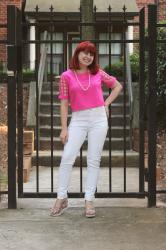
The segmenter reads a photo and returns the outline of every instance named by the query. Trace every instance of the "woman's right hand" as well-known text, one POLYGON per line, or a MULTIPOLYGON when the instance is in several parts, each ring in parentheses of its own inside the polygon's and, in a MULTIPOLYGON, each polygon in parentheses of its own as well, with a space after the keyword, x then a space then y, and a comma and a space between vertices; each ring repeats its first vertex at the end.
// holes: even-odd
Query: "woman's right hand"
POLYGON ((105 105, 105 109, 107 117, 108 119, 109 117, 109 109, 108 105, 105 105))
POLYGON ((61 142, 64 144, 66 144, 66 143, 68 140, 68 130, 66 129, 62 129, 59 137, 60 137, 61 142))

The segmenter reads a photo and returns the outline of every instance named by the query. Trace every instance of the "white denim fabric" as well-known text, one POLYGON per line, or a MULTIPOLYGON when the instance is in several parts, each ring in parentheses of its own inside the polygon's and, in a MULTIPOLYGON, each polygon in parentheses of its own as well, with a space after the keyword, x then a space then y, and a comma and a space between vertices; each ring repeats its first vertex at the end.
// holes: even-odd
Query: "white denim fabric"
POLYGON ((100 164, 102 152, 108 129, 108 119, 106 113, 105 107, 103 106, 88 109, 74 112, 72 112, 72 116, 68 128, 69 137, 67 142, 64 146, 63 152, 59 169, 58 184, 58 188, 57 197, 60 199, 66 198, 71 175, 72 168, 81 147, 87 136, 88 143, 87 154, 87 172, 85 188, 85 200, 92 201, 94 197, 95 192, 99 175, 100 168, 100 164))

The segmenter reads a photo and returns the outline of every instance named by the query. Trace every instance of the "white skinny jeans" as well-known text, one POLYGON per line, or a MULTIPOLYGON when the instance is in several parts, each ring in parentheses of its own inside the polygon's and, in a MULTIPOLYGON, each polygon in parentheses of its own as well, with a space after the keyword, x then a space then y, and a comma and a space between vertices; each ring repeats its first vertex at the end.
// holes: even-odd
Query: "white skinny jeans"
POLYGON ((95 192, 99 175, 101 156, 108 129, 108 122, 106 113, 104 105, 99 107, 73 112, 70 123, 68 127, 68 133, 69 135, 67 143, 64 146, 63 152, 59 169, 57 198, 61 199, 66 198, 72 170, 75 161, 81 147, 87 136, 88 141, 87 160, 87 173, 85 189, 85 200, 92 201, 94 197, 95 192))

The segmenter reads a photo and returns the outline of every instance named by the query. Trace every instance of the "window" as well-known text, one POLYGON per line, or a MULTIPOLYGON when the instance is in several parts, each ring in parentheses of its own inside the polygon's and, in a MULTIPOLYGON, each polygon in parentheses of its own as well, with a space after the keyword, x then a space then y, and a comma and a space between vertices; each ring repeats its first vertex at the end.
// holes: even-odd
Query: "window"
MULTIPOLYGON (((63 43, 53 43, 52 46, 52 53, 54 54, 62 54, 63 52, 63 43)), ((62 40, 63 42, 63 33, 53 33, 52 36, 52 40, 62 40)), ((48 54, 50 54, 51 52, 51 44, 48 44, 48 54)), ((51 40, 51 35, 52 34, 48 33, 48 38, 46 39, 51 40)))
MULTIPOLYGON (((63 57, 63 43, 56 43, 56 42, 52 44, 52 62, 53 62, 52 66, 53 74, 59 75, 62 71, 63 57)), ((51 61, 51 43, 48 43, 46 44, 47 48, 47 72, 50 73, 51 67, 50 63, 51 61)), ((62 40, 63 42, 63 33, 57 32, 52 34, 52 40, 62 40)), ((48 31, 47 38, 47 40, 51 40, 51 35, 48 31)), ((44 37, 44 32, 42 32, 41 34, 41 38, 43 41, 44 37)))
MULTIPOLYGON (((111 52, 111 62, 112 64, 120 61, 121 51, 121 44, 119 43, 111 43, 111 49, 109 52, 109 43, 103 43, 99 44, 99 63, 102 68, 103 68, 109 64, 109 55, 111 52)), ((111 33, 111 39, 114 40, 120 40, 122 38, 122 34, 120 33, 111 33)), ((99 33, 99 39, 102 40, 109 40, 109 34, 107 33, 99 33)))
MULTIPOLYGON (((72 57, 73 55, 75 50, 78 44, 79 43, 72 43, 72 57)), ((72 37, 72 40, 80 40, 79 36, 74 36, 76 37, 72 37)))
POLYGON ((68 44, 68 51, 67 56, 68 60, 67 58, 68 64, 69 64, 71 57, 72 57, 76 47, 78 45, 80 38, 79 33, 74 32, 76 33, 68 32, 67 36, 68 34, 68 40, 70 41, 74 40, 78 40, 78 43, 72 43, 72 42, 68 44))

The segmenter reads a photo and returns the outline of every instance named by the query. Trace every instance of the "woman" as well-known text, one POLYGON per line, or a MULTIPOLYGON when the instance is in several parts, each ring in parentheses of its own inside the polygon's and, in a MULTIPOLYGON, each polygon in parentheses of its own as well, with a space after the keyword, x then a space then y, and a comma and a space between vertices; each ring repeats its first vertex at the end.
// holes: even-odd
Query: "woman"
POLYGON ((58 186, 57 199, 51 211, 51 216, 60 216, 68 206, 67 193, 72 167, 81 147, 87 135, 88 141, 87 164, 87 176, 85 188, 85 217, 95 217, 95 208, 93 202, 99 174, 100 163, 102 152, 108 129, 109 106, 119 94, 122 88, 121 84, 117 81, 115 77, 109 75, 99 68, 97 61, 97 52, 94 44, 88 41, 84 41, 77 45, 68 70, 62 73, 60 80, 59 91, 59 98, 61 101, 61 119, 62 129, 60 135, 60 139, 64 145, 64 149, 59 170, 59 181, 58 186), (103 83, 113 90, 105 101, 103 100, 102 85, 103 83), (70 123, 67 128, 68 105, 70 100, 71 110, 72 108, 72 115, 70 123))

